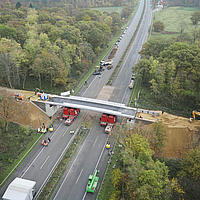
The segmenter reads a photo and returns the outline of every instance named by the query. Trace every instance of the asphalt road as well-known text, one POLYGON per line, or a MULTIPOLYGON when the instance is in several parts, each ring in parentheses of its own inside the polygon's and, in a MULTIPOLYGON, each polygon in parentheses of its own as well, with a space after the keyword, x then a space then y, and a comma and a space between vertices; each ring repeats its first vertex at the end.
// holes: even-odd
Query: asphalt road
MULTIPOLYGON (((64 176, 62 181, 54 194, 52 199, 66 200, 70 199, 77 200, 85 198, 86 199, 95 199, 95 195, 85 193, 85 189, 88 181, 88 176, 93 173, 96 168, 100 169, 100 181, 108 159, 107 151, 105 151, 105 144, 107 136, 104 132, 104 128, 100 126, 98 120, 91 129, 87 136, 82 143, 74 158, 64 176)), ((55 165, 58 159, 71 140, 73 136, 69 134, 70 129, 77 130, 82 118, 86 116, 87 111, 81 111, 75 122, 69 127, 58 121, 54 124, 54 133, 47 133, 44 138, 50 137, 52 140, 48 147, 44 147, 39 143, 10 178, 0 191, 1 198, 10 182, 16 177, 22 177, 26 179, 36 181, 36 191, 38 191, 41 187, 44 181, 48 176, 55 165)), ((141 35, 140 34, 136 45, 134 41, 133 47, 114 84, 115 90, 111 100, 119 102, 127 102, 130 96, 131 91, 127 90, 131 74, 131 68, 139 58, 137 53, 145 39, 147 33, 150 16, 150 11, 147 10, 145 20, 143 21, 141 35)), ((95 98, 101 89, 109 79, 114 69, 104 71, 100 79, 98 76, 93 76, 89 79, 87 84, 80 91, 79 96, 95 98)), ((141 0, 137 12, 134 17, 125 36, 119 44, 118 50, 113 61, 115 68, 123 53, 123 52, 128 44, 137 26, 144 4, 144 0, 141 0)), ((150 2, 148 1, 148 10, 150 7, 150 2)), ((97 113, 97 119, 101 116, 97 113)))
MULTIPOLYGON (((73 161, 65 174, 64 173, 63 179, 51 199, 54 200, 71 200, 78 199, 76 200, 86 199, 90 200, 95 199, 96 195, 89 193, 85 193, 86 186, 88 182, 88 175, 93 174, 96 169, 100 170, 99 178, 101 182, 108 158, 108 152, 105 148, 105 143, 108 136, 104 132, 104 128, 100 126, 98 122, 94 124, 94 125, 91 131, 87 137, 83 142, 80 148, 77 152, 75 156, 73 161)), ((149 0, 148 2, 143 21, 140 29, 134 43, 114 84, 115 89, 112 96, 113 100, 122 103, 122 102, 127 104, 131 94, 131 91, 128 87, 131 76, 131 68, 138 61, 139 57, 138 52, 141 48, 142 45, 147 38, 148 26, 150 22, 151 16, 151 8, 149 0)), ((100 90, 108 80, 112 72, 108 70, 104 71, 100 79, 98 76, 89 78, 88 84, 81 90, 79 95, 95 98, 98 94, 100 90)), ((127 35, 120 43, 117 53, 113 61, 115 67, 127 45, 130 40, 127 35)), ((133 31, 137 26, 137 25, 134 19, 128 29, 131 38, 131 32, 133 35, 133 31)), ((144 1, 141 1, 140 6, 137 13, 141 15, 144 1)), ((136 19, 139 21, 138 14, 136 19)))

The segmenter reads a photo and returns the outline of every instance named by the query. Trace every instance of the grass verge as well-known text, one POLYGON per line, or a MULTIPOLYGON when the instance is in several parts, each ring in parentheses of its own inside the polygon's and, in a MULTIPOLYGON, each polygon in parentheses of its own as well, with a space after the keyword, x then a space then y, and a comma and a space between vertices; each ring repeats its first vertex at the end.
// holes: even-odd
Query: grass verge
POLYGON ((116 143, 115 150, 114 149, 114 154, 110 156, 109 160, 107 164, 106 171, 105 169, 104 175, 105 179, 101 182, 101 184, 100 188, 102 188, 99 193, 99 190, 97 195, 96 200, 101 200, 110 199, 112 193, 115 189, 111 183, 112 183, 112 173, 113 169, 119 168, 119 164, 118 159, 119 161, 119 156, 120 150, 119 145, 120 144, 116 143))
MULTIPOLYGON (((14 172, 17 168, 24 160, 29 154, 31 151, 37 144, 38 143, 37 140, 39 141, 39 139, 41 136, 41 134, 34 134, 32 138, 30 140, 26 147, 12 162, 12 163, 7 162, 6 169, 2 171, 1 170, 0 177, 0 183, 1 181, 0 190, 1 188, 4 184, 10 177, 14 172)), ((3 159, 3 154, 2 157, 3 159)))

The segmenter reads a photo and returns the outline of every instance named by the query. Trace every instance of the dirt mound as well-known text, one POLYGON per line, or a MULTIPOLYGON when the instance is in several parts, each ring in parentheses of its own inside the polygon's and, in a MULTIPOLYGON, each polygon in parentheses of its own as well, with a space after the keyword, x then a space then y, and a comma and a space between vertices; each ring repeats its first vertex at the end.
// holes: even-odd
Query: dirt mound
POLYGON ((111 52, 109 56, 108 55, 108 59, 113 59, 117 51, 117 48, 114 48, 111 52))
POLYGON ((162 121, 162 122, 165 126, 166 131, 167 135, 167 141, 165 142, 165 146, 163 150, 163 156, 170 158, 180 158, 184 156, 186 154, 189 147, 194 140, 198 140, 200 136, 200 121, 194 121, 190 122, 189 118, 186 118, 166 113, 165 112, 162 116, 162 111, 157 111, 155 112, 159 112, 159 116, 157 116, 153 117, 152 115, 143 113, 137 113, 137 117, 141 116, 145 119, 147 119, 157 121, 162 121))

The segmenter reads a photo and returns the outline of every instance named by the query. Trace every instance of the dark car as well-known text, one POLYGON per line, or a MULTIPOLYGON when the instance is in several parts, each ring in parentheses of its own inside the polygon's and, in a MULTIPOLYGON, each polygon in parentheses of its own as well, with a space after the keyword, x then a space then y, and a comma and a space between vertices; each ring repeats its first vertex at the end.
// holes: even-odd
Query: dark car
POLYGON ((101 72, 99 70, 98 72, 94 72, 93 75, 101 75, 101 72))

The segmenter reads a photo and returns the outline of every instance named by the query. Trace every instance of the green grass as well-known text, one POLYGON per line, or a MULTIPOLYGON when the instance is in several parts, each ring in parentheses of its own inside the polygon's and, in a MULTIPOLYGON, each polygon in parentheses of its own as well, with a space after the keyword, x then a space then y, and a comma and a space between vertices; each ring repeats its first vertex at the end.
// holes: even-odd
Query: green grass
MULTIPOLYGON (((164 31, 173 32, 179 32, 176 34, 165 34, 159 33, 155 35, 151 35, 151 38, 160 37, 160 36, 165 38, 168 37, 176 37, 181 34, 180 33, 181 28, 180 27, 180 23, 182 22, 186 23, 185 28, 183 33, 188 33, 193 31, 194 27, 190 19, 192 13, 196 10, 200 9, 200 8, 192 7, 169 7, 153 13, 153 20, 155 16, 155 21, 157 21, 159 20, 164 23, 165 29, 164 31)), ((198 24, 196 28, 200 28, 200 24, 198 24)))
POLYGON ((101 12, 108 12, 109 13, 116 12, 120 14, 121 14, 122 10, 125 6, 122 6, 118 7, 105 7, 93 8, 90 9, 94 10, 99 10, 101 12))
MULTIPOLYGON (((0 183, 4 182, 3 181, 18 163, 20 160, 22 161, 19 164, 26 158, 31 151, 25 156, 25 155, 28 151, 41 135, 42 134, 37 134, 37 131, 35 130, 29 130, 31 131, 29 136, 26 136, 26 138, 23 137, 23 135, 19 135, 17 134, 19 125, 18 125, 11 123, 9 125, 10 127, 6 137, 1 136, 0 142, 4 143, 0 146, 2 147, 6 147, 7 149, 2 155, 1 153, 0 161, 2 162, 0 162, 3 167, 3 170, 1 166, 0 177, 0 183), (9 133, 10 132, 12 132, 12 137, 9 133), (23 160, 21 160, 22 159, 23 157, 23 160), (28 141, 27 139, 28 137, 28 141), (25 144, 24 142, 25 140, 25 144)), ((0 187, 0 189, 3 185, 3 183, 0 187)), ((10 176, 7 179, 12 175, 11 173, 10 176)), ((36 142, 35 146, 37 144, 36 142)), ((12 173, 14 173, 15 169, 14 171, 12 173)))

